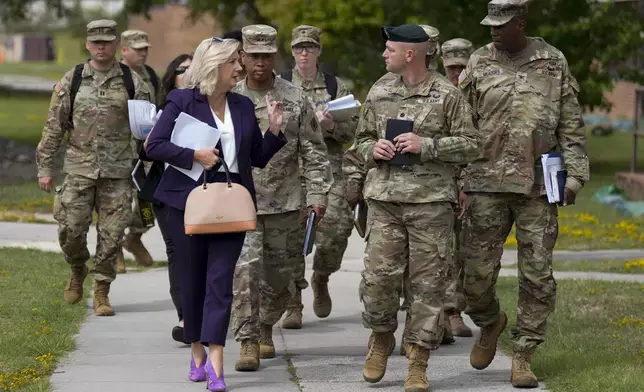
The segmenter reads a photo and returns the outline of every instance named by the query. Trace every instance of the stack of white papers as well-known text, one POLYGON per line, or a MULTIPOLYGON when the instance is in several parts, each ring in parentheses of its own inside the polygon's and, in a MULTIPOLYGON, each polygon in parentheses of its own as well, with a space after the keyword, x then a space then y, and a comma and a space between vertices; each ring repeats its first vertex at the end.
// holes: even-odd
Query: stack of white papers
MULTIPOLYGON (((175 121, 175 125, 171 137, 171 142, 178 146, 195 150, 206 148, 215 148, 221 136, 221 131, 183 112, 181 112, 175 121)), ((197 181, 205 169, 200 163, 194 162, 190 170, 183 169, 166 163, 165 167, 171 166, 182 173, 197 181)))
POLYGON ((327 103, 327 110, 333 117, 335 121, 344 121, 349 120, 353 116, 357 114, 361 106, 360 102, 356 100, 352 94, 350 94, 327 103))
POLYGON ((562 201, 563 190, 565 183, 565 175, 563 158, 559 153, 552 153, 550 154, 542 154, 541 160, 543 171, 545 189, 549 203, 558 203, 562 201))
POLYGON ((144 140, 158 119, 161 112, 157 113, 155 105, 148 101, 144 100, 128 100, 128 111, 130 128, 133 135, 137 140, 144 140))

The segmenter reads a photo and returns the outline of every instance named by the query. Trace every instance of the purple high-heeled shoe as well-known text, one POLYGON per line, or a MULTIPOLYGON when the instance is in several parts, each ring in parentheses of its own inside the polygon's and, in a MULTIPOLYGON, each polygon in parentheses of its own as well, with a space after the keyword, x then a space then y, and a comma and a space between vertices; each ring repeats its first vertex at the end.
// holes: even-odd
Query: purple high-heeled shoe
POLYGON ((221 374, 221 378, 217 377, 215 370, 210 361, 207 361, 206 367, 207 387, 207 391, 225 392, 226 388, 226 384, 224 379, 223 368, 221 374))
POLYGON ((190 381, 197 382, 201 382, 206 381, 207 377, 206 370, 206 366, 209 361, 206 354, 204 352, 204 356, 201 363, 199 367, 196 366, 194 359, 191 354, 190 372, 189 377, 190 381))

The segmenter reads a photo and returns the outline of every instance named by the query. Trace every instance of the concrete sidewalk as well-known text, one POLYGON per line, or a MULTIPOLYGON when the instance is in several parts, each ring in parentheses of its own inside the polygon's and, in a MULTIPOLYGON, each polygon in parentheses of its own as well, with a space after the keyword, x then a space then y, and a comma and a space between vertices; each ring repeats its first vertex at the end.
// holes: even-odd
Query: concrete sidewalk
MULTIPOLYGON (((141 273, 120 275, 113 285, 111 300, 117 313, 115 317, 97 317, 90 314, 77 339, 77 350, 61 364, 52 378, 54 391, 68 392, 103 391, 143 392, 150 391, 200 391, 205 389, 205 383, 194 384, 187 380, 190 356, 189 348, 171 340, 170 331, 177 320, 168 292, 167 272, 164 268, 141 273)), ((396 335, 398 345, 390 360, 385 378, 379 384, 369 384, 362 380, 362 368, 367 351, 366 347, 369 331, 363 328, 361 320, 362 305, 357 298, 357 289, 361 274, 353 272, 340 272, 333 276, 330 285, 334 306, 331 316, 323 320, 316 319, 311 310, 312 297, 310 288, 304 292, 305 324, 302 330, 274 330, 277 355, 275 359, 261 361, 259 372, 243 373, 234 371, 234 363, 238 357, 239 344, 229 337, 225 352, 225 373, 230 392, 272 391, 279 392, 302 391, 368 391, 374 388, 384 392, 402 390, 407 369, 406 359, 398 354, 403 319, 396 335)), ((474 338, 458 338, 457 343, 432 352, 428 372, 432 391, 447 390, 493 392, 514 391, 509 383, 511 362, 508 357, 499 353, 490 367, 483 371, 475 371, 469 364, 469 352, 474 338)))

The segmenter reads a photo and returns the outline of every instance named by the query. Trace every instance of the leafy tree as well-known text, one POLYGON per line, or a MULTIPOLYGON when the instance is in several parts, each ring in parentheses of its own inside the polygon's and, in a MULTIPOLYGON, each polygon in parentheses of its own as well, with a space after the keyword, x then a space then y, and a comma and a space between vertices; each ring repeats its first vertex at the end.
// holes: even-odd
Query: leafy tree
MULTIPOLYGON (((28 16, 29 7, 38 2, 38 0, 2 0, 0 3, 0 21, 4 23, 11 22, 20 22, 26 20, 28 16)), ((65 15, 66 8, 64 5, 64 0, 44 0, 45 8, 56 14, 56 16, 61 17, 65 15)))

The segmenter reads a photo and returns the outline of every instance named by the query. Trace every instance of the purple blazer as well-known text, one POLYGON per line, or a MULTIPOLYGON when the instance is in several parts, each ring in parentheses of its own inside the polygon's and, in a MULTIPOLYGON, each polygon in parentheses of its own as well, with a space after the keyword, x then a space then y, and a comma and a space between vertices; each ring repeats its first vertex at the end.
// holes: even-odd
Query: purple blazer
MULTIPOLYGON (((237 93, 229 92, 227 98, 234 128, 238 167, 242 185, 248 189, 256 205, 256 197, 252 174, 252 167, 264 168, 272 157, 276 153, 287 143, 286 137, 281 131, 278 137, 267 131, 263 136, 258 124, 252 101, 248 98, 237 93)), ((175 120, 180 113, 184 112, 216 128, 216 124, 207 98, 196 89, 175 89, 169 93, 163 112, 148 140, 146 154, 150 159, 162 161, 174 166, 188 170, 193 166, 195 150, 178 146, 170 142, 175 120)), ((203 182, 203 175, 208 174, 207 182, 211 182, 221 163, 206 172, 196 181, 170 166, 165 170, 153 197, 163 203, 180 210, 184 210, 187 197, 192 190, 203 182)), ((220 158, 224 159, 220 141, 216 147, 220 152, 220 158)))

